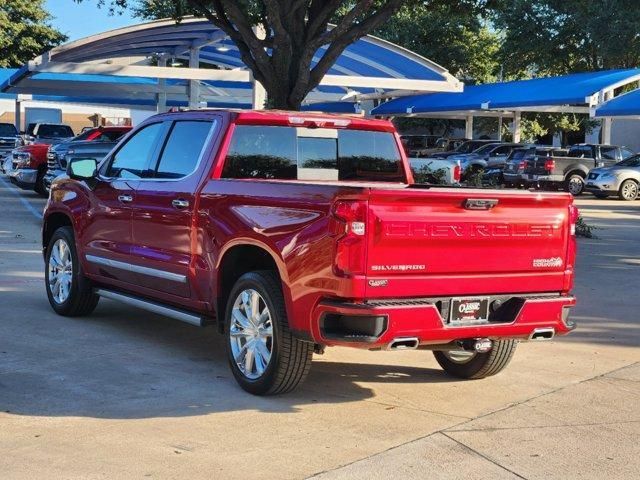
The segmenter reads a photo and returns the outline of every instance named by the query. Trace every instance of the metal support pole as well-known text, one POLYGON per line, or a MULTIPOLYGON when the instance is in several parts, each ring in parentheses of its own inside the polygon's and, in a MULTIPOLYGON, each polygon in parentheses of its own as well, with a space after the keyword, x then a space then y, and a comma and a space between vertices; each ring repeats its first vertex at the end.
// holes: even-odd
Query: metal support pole
MULTIPOLYGON (((157 113, 163 113, 167 111, 167 102, 166 83, 166 79, 162 78, 158 78, 158 85, 159 91, 156 97, 157 107, 157 113)), ((167 58, 163 56, 158 59, 158 67, 167 67, 167 58)))
POLYGON ((266 98, 266 91, 261 83, 253 78, 253 74, 251 78, 252 88, 252 108, 255 110, 264 110, 265 106, 266 98))
MULTIPOLYGON (((252 93, 252 108, 255 110, 264 110, 267 97, 266 92, 263 85, 252 76, 251 75, 252 93)), ((255 25, 253 28, 255 34, 258 39, 262 40, 266 38, 266 30, 262 24, 255 25)))
POLYGON ((473 119, 474 119, 473 115, 467 115, 465 121, 465 138, 468 139, 473 139, 473 119))
MULTIPOLYGON (((607 145, 611 144, 611 140, 612 118, 610 117, 605 117, 601 122, 601 142, 607 145)), ((613 91, 606 91, 604 95, 604 100, 605 102, 613 98, 613 91)))
POLYGON ((22 104, 21 100, 19 96, 17 96, 15 102, 15 119, 14 117, 15 128, 20 132, 22 131, 21 124, 22 124, 21 111, 21 104, 22 104))
MULTIPOLYGON (((189 109, 195 109, 199 107, 200 95, 200 84, 198 80, 189 80, 189 109)), ((199 48, 191 48, 189 51, 189 68, 199 68, 199 48)))
POLYGON ((498 133, 497 137, 498 141, 502 141, 502 136, 503 122, 503 118, 501 114, 498 118, 498 133))
POLYGON ((513 113, 513 120, 512 131, 513 137, 512 141, 515 143, 519 143, 521 140, 521 112, 517 111, 513 113))

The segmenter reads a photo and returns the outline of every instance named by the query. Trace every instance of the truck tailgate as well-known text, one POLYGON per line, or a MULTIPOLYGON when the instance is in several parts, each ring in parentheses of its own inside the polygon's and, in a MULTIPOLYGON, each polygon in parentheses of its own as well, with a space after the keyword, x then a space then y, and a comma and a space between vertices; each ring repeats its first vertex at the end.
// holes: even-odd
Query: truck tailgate
POLYGON ((569 206, 572 202, 570 195, 559 193, 512 192, 457 189, 429 189, 409 188, 402 190, 371 189, 369 203, 367 259, 368 296, 407 296, 446 295, 458 292, 473 293, 558 292, 563 290, 565 272, 567 252, 570 233, 569 206), (480 207, 478 200, 496 204, 487 209, 472 209, 480 207), (388 288, 375 288, 383 284, 388 288))

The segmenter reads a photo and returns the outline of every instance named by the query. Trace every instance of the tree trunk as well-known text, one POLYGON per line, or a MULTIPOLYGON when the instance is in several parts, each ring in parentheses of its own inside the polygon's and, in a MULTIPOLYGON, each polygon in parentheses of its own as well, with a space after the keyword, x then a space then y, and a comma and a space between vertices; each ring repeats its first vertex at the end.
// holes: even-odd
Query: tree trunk
POLYGON ((291 110, 300 110, 306 95, 319 85, 325 75, 348 46, 377 28, 400 8, 404 0, 386 0, 382 2, 371 0, 354 0, 352 5, 338 20, 335 26, 328 25, 340 8, 344 8, 345 0, 261 0, 259 11, 251 11, 240 2, 229 0, 187 0, 190 6, 227 34, 235 44, 245 65, 252 71, 254 78, 263 85, 267 93, 267 108, 291 110), (256 34, 254 27, 257 23, 264 26, 265 38, 256 34), (321 47, 327 47, 319 59, 314 58, 321 47))

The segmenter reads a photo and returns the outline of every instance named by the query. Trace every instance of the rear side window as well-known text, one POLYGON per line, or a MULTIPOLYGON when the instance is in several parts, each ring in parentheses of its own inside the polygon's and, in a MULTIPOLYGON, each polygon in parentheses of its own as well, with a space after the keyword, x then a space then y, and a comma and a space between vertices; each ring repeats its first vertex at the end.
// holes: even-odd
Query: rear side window
POLYGON ((237 125, 235 129, 226 159, 222 177, 234 178, 296 179, 296 163, 297 159, 296 144, 296 129, 286 127, 256 126, 237 125))
POLYGON ((163 123, 155 123, 147 126, 135 133, 115 154, 107 170, 106 175, 110 177, 136 179, 144 177, 160 141, 164 128, 163 123))
POLYGON ((617 160, 616 155, 617 147, 601 147, 601 156, 603 159, 612 160, 617 160))
POLYGON ((586 146, 583 146, 579 147, 572 147, 569 152, 569 157, 578 158, 588 158, 592 156, 592 151, 591 147, 586 146))
POLYGON ((176 121, 173 125, 159 160, 155 175, 156 178, 175 179, 184 177, 192 173, 196 168, 203 153, 210 132, 212 128, 212 122, 206 121, 176 121))
POLYGON ((223 170, 223 177, 228 178, 304 179, 315 180, 358 180, 403 182, 405 178, 399 151, 393 133, 372 131, 319 129, 312 131, 290 127, 271 127, 238 125, 235 130, 223 170))

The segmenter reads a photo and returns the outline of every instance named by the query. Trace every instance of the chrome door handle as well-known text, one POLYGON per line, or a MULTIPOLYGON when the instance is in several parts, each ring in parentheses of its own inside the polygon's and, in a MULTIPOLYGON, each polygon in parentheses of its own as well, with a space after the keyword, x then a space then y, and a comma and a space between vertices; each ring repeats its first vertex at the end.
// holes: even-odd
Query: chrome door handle
POLYGON ((123 195, 119 195, 118 198, 119 201, 125 203, 130 203, 133 201, 133 197, 132 195, 124 194, 123 195))
POLYGON ((188 208, 189 206, 189 201, 181 199, 174 199, 172 202, 172 206, 176 208, 181 209, 188 208))

